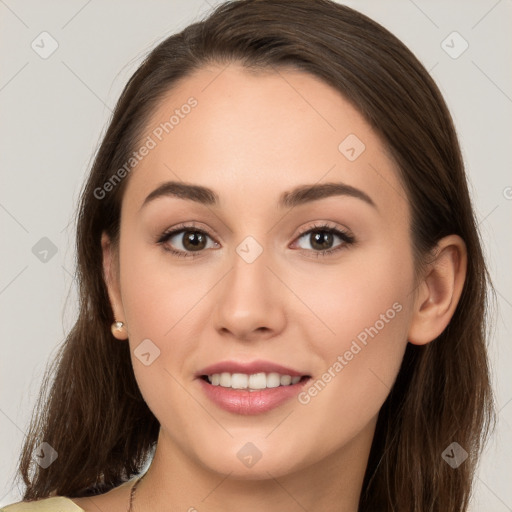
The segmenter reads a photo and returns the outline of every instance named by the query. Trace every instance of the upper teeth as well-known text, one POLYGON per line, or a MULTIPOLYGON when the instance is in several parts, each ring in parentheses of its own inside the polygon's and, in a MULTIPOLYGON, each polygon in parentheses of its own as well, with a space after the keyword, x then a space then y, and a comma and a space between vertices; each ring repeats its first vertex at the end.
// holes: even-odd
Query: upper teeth
POLYGON ((258 390, 268 388, 274 388, 280 386, 285 386, 295 384, 299 382, 301 378, 300 376, 281 375, 277 373, 258 373, 249 375, 240 373, 236 373, 232 374, 227 372, 222 372, 224 373, 208 375, 207 378, 212 385, 236 389, 241 389, 258 390))

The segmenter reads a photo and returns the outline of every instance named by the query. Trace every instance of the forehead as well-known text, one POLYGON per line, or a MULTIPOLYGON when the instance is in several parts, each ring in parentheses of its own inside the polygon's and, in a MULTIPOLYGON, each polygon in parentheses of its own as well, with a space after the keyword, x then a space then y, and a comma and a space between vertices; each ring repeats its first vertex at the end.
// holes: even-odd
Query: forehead
POLYGON ((147 195, 159 185, 170 180, 203 185, 218 191, 221 205, 228 206, 230 201, 243 195, 245 207, 256 206, 264 199, 269 207, 277 202, 282 192, 298 185, 328 182, 341 182, 364 190, 378 204, 394 208, 400 216, 406 207, 405 194, 398 178, 396 167, 379 137, 356 109, 335 89, 312 75, 292 69, 250 71, 235 64, 202 68, 180 82, 164 96, 148 122, 137 151, 144 145, 151 146, 132 170, 125 196, 131 205, 140 207, 147 195))

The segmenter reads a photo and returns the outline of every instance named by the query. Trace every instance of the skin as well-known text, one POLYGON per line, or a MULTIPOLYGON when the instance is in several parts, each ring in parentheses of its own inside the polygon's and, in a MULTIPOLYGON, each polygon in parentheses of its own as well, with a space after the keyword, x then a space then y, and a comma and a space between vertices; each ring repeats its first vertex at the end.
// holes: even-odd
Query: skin
MULTIPOLYGON (((115 317, 127 324, 127 333, 116 336, 131 347, 134 372, 142 394, 161 425, 155 457, 137 491, 134 510, 267 511, 356 511, 378 413, 398 372, 407 343, 426 344, 442 333, 452 316, 461 293, 466 269, 466 249, 460 237, 450 235, 438 243, 435 260, 416 282, 411 244, 409 205, 396 168, 381 140, 365 120, 337 91, 316 78, 296 70, 248 72, 235 63, 201 69, 181 82, 163 99, 148 125, 146 136, 193 95, 199 103, 131 172, 122 204, 120 246, 114 248, 105 233, 102 240, 105 276, 115 317), (224 360, 250 361, 259 358, 289 366, 318 379, 351 347, 352 341, 398 302, 402 309, 305 405, 294 399, 262 415, 245 416, 220 409, 203 394, 195 373, 206 366, 224 360), (321 199, 291 208, 277 209, 279 194, 297 186, 339 181, 360 189, 374 201, 375 208, 358 198, 341 195, 321 199), (155 241, 168 228, 191 222, 211 237, 197 258, 177 258, 155 241), (218 206, 207 206, 177 197, 158 198, 141 208, 145 198, 158 186, 169 179, 210 187, 221 197, 218 206), (331 255, 320 256, 305 231, 323 223, 352 233, 356 241, 348 246, 335 236, 330 247, 343 247, 331 255), (147 337, 159 348, 161 354, 149 367, 142 364, 132 352, 147 337), (365 143, 365 151, 352 163, 337 148, 350 133, 365 143), (249 235, 264 248, 260 256, 249 265, 234 249, 249 235), (240 462, 236 453, 249 441, 263 454, 250 469, 240 462)), ((124 485, 100 496, 73 500, 85 510, 127 510, 129 487, 124 485)), ((184 251, 183 232, 165 244, 184 251)))

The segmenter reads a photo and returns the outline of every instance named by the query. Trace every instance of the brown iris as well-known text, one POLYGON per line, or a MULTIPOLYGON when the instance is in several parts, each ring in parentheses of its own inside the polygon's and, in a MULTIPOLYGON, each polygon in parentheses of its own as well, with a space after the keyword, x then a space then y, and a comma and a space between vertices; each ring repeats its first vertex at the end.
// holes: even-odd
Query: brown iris
POLYGON ((333 241, 333 234, 329 232, 325 231, 319 231, 311 233, 310 238, 311 247, 314 249, 323 250, 330 249, 332 245, 333 241))
POLYGON ((197 231, 185 231, 183 235, 183 246, 188 250, 192 251, 196 251, 201 250, 205 248, 207 242, 207 238, 205 234, 197 231))

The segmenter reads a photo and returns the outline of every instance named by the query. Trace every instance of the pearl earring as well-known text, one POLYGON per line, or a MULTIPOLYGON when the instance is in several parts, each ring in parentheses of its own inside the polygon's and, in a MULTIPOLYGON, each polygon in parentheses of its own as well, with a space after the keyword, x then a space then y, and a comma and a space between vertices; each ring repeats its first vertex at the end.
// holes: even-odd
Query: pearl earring
POLYGON ((120 321, 116 321, 112 323, 111 327, 111 331, 114 337, 118 338, 118 336, 124 336, 126 333, 125 324, 120 321))

